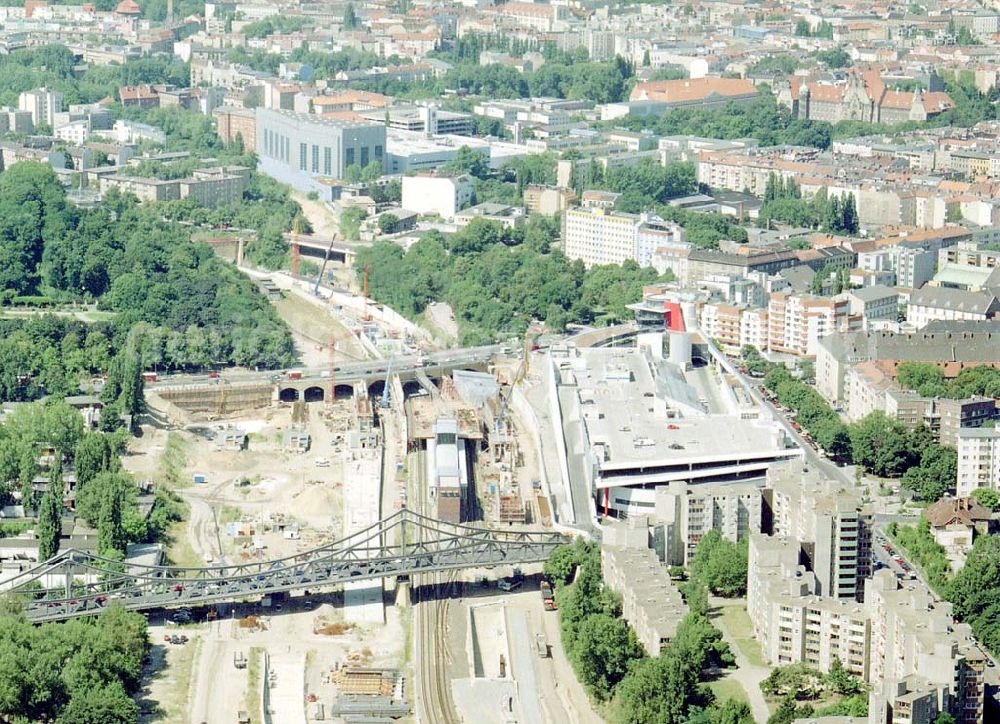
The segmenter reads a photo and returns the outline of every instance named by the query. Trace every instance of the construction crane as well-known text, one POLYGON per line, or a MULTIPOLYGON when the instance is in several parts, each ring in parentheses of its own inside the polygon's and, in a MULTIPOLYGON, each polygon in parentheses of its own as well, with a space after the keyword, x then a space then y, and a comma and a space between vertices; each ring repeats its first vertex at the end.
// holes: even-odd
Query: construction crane
POLYGON ((385 409, 389 408, 390 404, 390 379, 392 372, 394 358, 391 357, 388 365, 382 394, 380 402, 380 408, 385 409))
POLYGON ((218 403, 214 415, 211 416, 211 419, 217 419, 225 414, 225 382, 224 378, 220 377, 217 379, 218 389, 218 403))
POLYGON ((330 258, 335 241, 335 237, 332 237, 325 253, 322 265, 316 279, 313 289, 313 295, 317 297, 319 288, 329 260, 330 258))
POLYGON ((299 241, 299 237, 301 232, 301 215, 296 215, 293 220, 292 229, 291 260, 291 275, 298 276, 300 272, 301 260, 301 250, 299 241))
POLYGON ((363 282, 362 293, 364 309, 363 310, 363 317, 364 321, 369 321, 371 318, 368 308, 369 298, 369 277, 371 269, 371 265, 366 263, 363 269, 363 282))

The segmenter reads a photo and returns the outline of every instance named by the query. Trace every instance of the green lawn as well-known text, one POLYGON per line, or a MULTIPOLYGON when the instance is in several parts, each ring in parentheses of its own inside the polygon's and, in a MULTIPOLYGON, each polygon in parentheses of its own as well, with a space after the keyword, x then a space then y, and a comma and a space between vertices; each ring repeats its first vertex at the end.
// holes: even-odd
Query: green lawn
POLYGON ((719 701, 724 701, 727 699, 732 699, 743 702, 748 702, 748 696, 742 685, 736 679, 726 677, 714 681, 708 682, 708 685, 719 701))
POLYGON ((732 636, 741 652, 747 659, 750 664, 756 666, 767 666, 762 654, 759 645, 753 637, 752 632, 752 624, 746 611, 741 606, 732 605, 720 607, 716 609, 718 616, 715 620, 716 624, 732 636))

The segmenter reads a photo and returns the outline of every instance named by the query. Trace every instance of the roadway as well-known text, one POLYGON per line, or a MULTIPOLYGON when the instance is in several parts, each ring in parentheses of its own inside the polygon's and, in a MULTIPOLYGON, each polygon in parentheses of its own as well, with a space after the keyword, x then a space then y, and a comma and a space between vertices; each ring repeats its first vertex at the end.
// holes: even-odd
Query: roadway
POLYGON ((791 424, 785 413, 769 401, 761 391, 761 381, 751 378, 739 371, 737 367, 706 335, 702 334, 711 353, 727 372, 737 378, 753 400, 759 405, 769 410, 791 439, 802 449, 806 462, 811 466, 824 472, 828 477, 839 480, 851 487, 855 487, 856 483, 850 468, 838 466, 825 457, 820 455, 817 451, 791 424))

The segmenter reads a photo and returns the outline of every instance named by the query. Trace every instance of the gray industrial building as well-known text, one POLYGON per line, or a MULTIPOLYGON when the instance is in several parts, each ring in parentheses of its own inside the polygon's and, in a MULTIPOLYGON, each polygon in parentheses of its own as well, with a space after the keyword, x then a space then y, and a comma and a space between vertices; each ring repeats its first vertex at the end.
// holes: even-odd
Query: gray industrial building
POLYGON ((372 162, 385 163, 386 130, 383 124, 371 122, 350 122, 318 117, 314 115, 258 108, 256 112, 256 144, 260 170, 280 181, 305 192, 317 191, 322 198, 331 199, 332 185, 318 179, 343 179, 346 169, 353 165, 364 167, 372 162))

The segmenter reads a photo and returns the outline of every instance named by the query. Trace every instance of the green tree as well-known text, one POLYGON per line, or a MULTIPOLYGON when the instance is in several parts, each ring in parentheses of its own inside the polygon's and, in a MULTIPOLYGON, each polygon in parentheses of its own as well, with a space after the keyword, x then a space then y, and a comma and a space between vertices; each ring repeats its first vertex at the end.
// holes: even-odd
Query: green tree
POLYGON ((712 724, 753 724, 754 721, 752 711, 748 703, 732 699, 728 699, 720 704, 716 704, 708 710, 710 715, 712 724))
POLYGON ((460 146, 454 158, 442 167, 443 172, 464 173, 480 179, 486 178, 489 172, 488 158, 479 150, 474 150, 467 146, 460 146))
POLYGON ((593 544, 589 544, 583 537, 577 537, 572 544, 565 544, 558 547, 551 553, 544 565, 544 574, 557 586, 569 583, 573 576, 577 567, 589 558, 593 558, 595 554, 593 544))
POLYGON ((381 233, 386 234, 394 234, 399 230, 400 224, 399 218, 395 215, 391 213, 385 213, 378 217, 378 223, 381 233))
POLYGON ((915 492, 920 499, 929 502, 937 501, 954 487, 957 474, 957 453, 954 448, 931 443, 922 449, 919 465, 905 471, 902 477, 902 485, 915 492))
POLYGON ((713 593, 729 597, 742 595, 746 591, 747 569, 747 547, 745 541, 737 544, 721 537, 718 531, 710 530, 699 542, 690 565, 692 578, 700 578, 713 593))
POLYGON ((60 485, 58 493, 54 488, 43 494, 38 513, 37 534, 39 550, 39 561, 45 561, 55 556, 59 549, 59 540, 61 533, 61 524, 62 494, 60 485))
POLYGON ((113 440, 112 436, 97 432, 91 432, 82 436, 75 448, 74 458, 78 493, 84 488, 99 474, 105 472, 115 472, 121 468, 118 456, 120 451, 113 440))
POLYGON ((915 464, 917 457, 911 444, 909 431, 901 424, 889 418, 880 410, 868 415, 850 429, 854 462, 865 467, 869 472, 882 477, 898 477, 915 464))
POLYGON ((704 695, 698 684, 698 673, 679 653, 669 650, 656 657, 639 660, 620 684, 617 691, 614 708, 618 714, 619 721, 637 724, 661 724, 665 722, 684 722, 690 706, 704 695))
POLYGON ((971 497, 975 499, 980 504, 992 511, 1000 510, 1000 493, 994 490, 987 488, 979 488, 971 492, 971 497))
POLYGON ((840 230, 852 235, 858 233, 859 227, 859 219, 855 199, 853 194, 847 194, 841 211, 842 219, 840 225, 840 230))
POLYGON ((347 30, 352 30, 358 27, 358 20, 353 3, 348 3, 344 12, 343 21, 343 28, 347 30))
POLYGON ((598 700, 605 701, 611 698, 615 688, 627 672, 631 662, 642 657, 643 651, 634 634, 621 619, 604 614, 596 614, 583 619, 577 631, 577 636, 572 652, 574 668, 581 682, 598 700))

